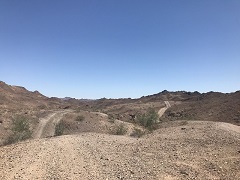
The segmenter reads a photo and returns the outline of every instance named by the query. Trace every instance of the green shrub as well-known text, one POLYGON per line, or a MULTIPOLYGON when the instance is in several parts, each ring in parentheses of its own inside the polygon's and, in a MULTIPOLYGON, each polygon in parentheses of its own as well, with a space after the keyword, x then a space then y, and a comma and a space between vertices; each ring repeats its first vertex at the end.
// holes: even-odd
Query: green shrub
POLYGON ((30 126, 28 121, 25 117, 19 116, 13 119, 13 121, 11 131, 12 129, 12 134, 8 137, 4 143, 4 145, 12 144, 18 142, 31 138, 32 132, 30 129, 30 126))
POLYGON ((130 136, 139 138, 143 136, 145 133, 145 131, 138 128, 134 128, 134 129, 130 136))
POLYGON ((81 115, 80 115, 76 117, 75 121, 81 122, 82 121, 86 118, 85 117, 81 115))
POLYGON ((150 130, 152 130, 156 128, 156 125, 159 118, 159 116, 155 110, 153 109, 149 109, 147 112, 147 113, 140 115, 137 117, 138 123, 142 126, 150 130))
POLYGON ((60 122, 55 126, 55 131, 54 136, 59 136, 63 135, 65 127, 65 124, 63 120, 58 121, 60 122))
POLYGON ((110 133, 114 135, 123 135, 127 133, 127 129, 123 123, 122 123, 118 125, 114 125, 116 126, 114 128, 110 130, 110 133))

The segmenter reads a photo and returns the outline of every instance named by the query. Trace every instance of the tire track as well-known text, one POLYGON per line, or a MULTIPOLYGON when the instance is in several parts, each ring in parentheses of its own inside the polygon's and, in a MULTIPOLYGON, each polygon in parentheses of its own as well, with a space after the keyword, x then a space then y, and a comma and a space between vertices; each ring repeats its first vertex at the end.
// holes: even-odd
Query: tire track
POLYGON ((38 126, 36 130, 33 134, 33 138, 36 139, 52 136, 54 136, 55 128, 56 124, 62 119, 63 115, 69 112, 72 112, 69 110, 63 110, 65 111, 60 111, 51 113, 51 114, 44 118, 40 118, 40 121, 38 126))
POLYGON ((158 112, 159 117, 163 116, 163 115, 167 109, 171 107, 170 103, 168 102, 170 101, 164 101, 164 102, 166 106, 160 109, 158 112))

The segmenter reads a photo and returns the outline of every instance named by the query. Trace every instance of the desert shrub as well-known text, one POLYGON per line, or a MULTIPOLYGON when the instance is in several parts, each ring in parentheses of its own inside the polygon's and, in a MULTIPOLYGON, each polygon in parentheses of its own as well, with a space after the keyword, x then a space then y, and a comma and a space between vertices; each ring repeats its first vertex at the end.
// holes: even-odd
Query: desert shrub
POLYGON ((12 134, 8 137, 4 143, 5 145, 10 144, 11 144, 25 140, 31 138, 32 132, 30 129, 30 126, 28 120, 24 117, 19 116, 13 119, 13 121, 11 131, 12 129, 12 134))
POLYGON ((63 135, 65 127, 65 124, 63 120, 58 121, 60 122, 55 126, 55 131, 54 136, 59 136, 63 135))
POLYGON ((123 123, 122 123, 118 125, 115 125, 111 130, 110 128, 110 133, 114 135, 123 135, 127 133, 127 129, 123 123))
POLYGON ((85 117, 81 115, 80 115, 76 117, 75 121, 81 122, 82 121, 86 118, 85 117))
POLYGON ((134 128, 134 129, 130 136, 139 138, 143 136, 145 133, 145 131, 141 129, 137 128, 134 128))
POLYGON ((108 117, 108 121, 112 123, 116 122, 115 121, 115 119, 113 115, 111 114, 109 114, 108 117))
POLYGON ((158 122, 159 117, 157 113, 154 109, 149 109, 146 113, 138 116, 137 119, 139 124, 144 127, 150 130, 152 130, 156 128, 157 120, 158 122))

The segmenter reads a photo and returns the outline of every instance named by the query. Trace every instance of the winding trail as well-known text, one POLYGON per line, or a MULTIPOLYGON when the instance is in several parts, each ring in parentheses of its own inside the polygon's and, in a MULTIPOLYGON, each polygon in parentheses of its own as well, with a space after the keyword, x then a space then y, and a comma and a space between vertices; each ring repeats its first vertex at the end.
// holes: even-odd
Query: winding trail
POLYGON ((168 102, 170 101, 164 101, 164 102, 166 106, 160 109, 158 112, 159 117, 163 116, 163 115, 167 109, 171 107, 170 103, 168 102))
POLYGON ((40 118, 40 121, 38 126, 36 130, 33 134, 33 138, 36 139, 52 136, 54 135, 55 129, 56 124, 62 119, 63 115, 71 111, 69 110, 63 110, 65 111, 60 111, 54 112, 50 114, 46 117, 44 118, 40 118))

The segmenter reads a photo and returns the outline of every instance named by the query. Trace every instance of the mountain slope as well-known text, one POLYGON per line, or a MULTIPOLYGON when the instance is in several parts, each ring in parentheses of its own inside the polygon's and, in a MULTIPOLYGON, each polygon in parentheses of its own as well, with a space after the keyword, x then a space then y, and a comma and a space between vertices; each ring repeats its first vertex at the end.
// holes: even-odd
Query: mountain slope
POLYGON ((240 126, 240 91, 233 93, 225 93, 227 94, 222 93, 212 92, 200 94, 196 96, 190 94, 189 97, 182 101, 177 103, 176 102, 172 103, 174 104, 165 114, 165 118, 169 120, 205 120, 210 121, 227 122, 235 124, 240 126))

